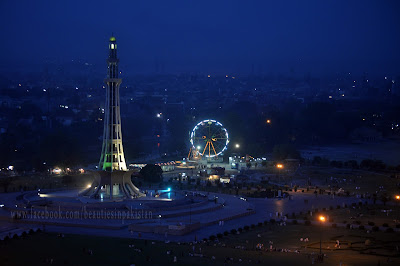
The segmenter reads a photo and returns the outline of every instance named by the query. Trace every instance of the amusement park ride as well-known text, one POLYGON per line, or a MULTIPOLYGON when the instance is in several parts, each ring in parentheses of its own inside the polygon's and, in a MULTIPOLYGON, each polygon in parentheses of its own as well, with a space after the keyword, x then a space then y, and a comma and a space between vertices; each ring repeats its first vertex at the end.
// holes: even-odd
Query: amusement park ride
POLYGON ((198 160, 205 159, 208 161, 216 161, 221 158, 223 153, 227 148, 229 142, 229 138, 228 133, 221 123, 215 120, 208 119, 200 122, 194 127, 190 134, 190 141, 191 147, 188 156, 188 160, 198 160))

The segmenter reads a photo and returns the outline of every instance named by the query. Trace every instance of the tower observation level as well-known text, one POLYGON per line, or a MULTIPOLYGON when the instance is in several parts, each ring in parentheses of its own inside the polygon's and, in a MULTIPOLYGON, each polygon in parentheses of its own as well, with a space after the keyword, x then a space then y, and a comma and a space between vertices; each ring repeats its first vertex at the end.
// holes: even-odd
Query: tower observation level
POLYGON ((109 40, 109 55, 107 61, 108 68, 107 71, 107 78, 105 79, 106 87, 106 98, 105 109, 104 126, 102 150, 99 165, 99 169, 111 172, 117 170, 121 170, 126 171, 127 169, 123 150, 121 126, 120 103, 119 88, 122 80, 118 76, 119 72, 118 67, 119 60, 117 57, 117 47, 116 38, 112 36, 109 40))

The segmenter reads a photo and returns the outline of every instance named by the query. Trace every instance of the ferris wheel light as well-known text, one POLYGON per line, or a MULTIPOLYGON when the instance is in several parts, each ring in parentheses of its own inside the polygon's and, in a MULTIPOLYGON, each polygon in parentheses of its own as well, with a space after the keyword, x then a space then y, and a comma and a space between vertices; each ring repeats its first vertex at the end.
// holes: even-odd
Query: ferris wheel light
POLYGON ((200 151, 201 155, 208 158, 217 157, 227 150, 227 146, 229 142, 229 138, 228 133, 221 123, 215 120, 207 119, 198 123, 193 129, 190 135, 190 141, 192 149, 200 151))

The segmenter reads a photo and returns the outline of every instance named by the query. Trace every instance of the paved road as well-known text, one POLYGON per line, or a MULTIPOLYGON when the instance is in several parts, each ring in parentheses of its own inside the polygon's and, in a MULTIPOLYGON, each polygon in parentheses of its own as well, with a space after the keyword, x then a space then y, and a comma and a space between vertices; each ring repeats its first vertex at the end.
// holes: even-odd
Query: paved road
MULTIPOLYGON (((287 198, 283 199, 257 199, 251 198, 246 201, 241 200, 240 198, 232 195, 215 194, 226 200, 226 206, 219 210, 213 212, 197 214, 191 217, 192 222, 208 223, 216 220, 216 224, 201 228, 184 236, 167 236, 168 240, 181 242, 192 241, 196 238, 199 240, 214 234, 221 233, 247 225, 256 224, 275 217, 276 212, 285 214, 304 212, 317 208, 321 209, 344 204, 351 204, 360 200, 353 197, 337 197, 333 198, 327 195, 318 195, 317 198, 314 194, 297 192, 298 193, 291 193, 292 199, 287 198), (225 221, 223 226, 218 225, 218 220, 246 211, 250 208, 254 209, 256 213, 254 214, 231 220, 225 221)), ((103 225, 116 225, 115 229, 103 229, 50 225, 45 226, 46 231, 79 234, 97 235, 102 236, 132 238, 139 238, 138 232, 131 234, 126 227, 117 230, 117 225, 126 225, 127 221, 107 220, 96 220, 96 224, 103 225)), ((184 223, 189 221, 189 215, 162 220, 163 223, 172 224, 182 221, 184 223)), ((141 233, 141 238, 160 240, 165 240, 165 235, 150 233, 141 233)), ((0 202, 14 202, 15 196, 20 193, 9 193, 5 194, 0 194, 0 202)), ((8 215, 4 211, 0 211, 4 219, 8 215)), ((88 220, 83 223, 89 223, 92 221, 88 220)))

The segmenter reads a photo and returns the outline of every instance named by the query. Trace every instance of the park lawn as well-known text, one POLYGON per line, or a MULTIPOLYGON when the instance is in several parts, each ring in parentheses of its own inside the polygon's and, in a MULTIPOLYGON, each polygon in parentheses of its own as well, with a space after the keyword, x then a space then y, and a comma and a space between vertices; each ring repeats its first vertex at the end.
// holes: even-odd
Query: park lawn
MULTIPOLYGON (((368 225, 368 221, 373 221, 376 226, 381 226, 385 223, 390 227, 394 228, 399 223, 400 217, 400 206, 396 205, 387 205, 379 204, 375 205, 369 204, 370 205, 354 206, 349 206, 348 208, 344 208, 336 209, 336 207, 332 210, 328 210, 325 212, 334 223, 349 223, 351 224, 357 221, 361 222, 361 225, 368 225)), ((316 216, 313 218, 317 219, 316 216)))
POLYGON ((226 258, 233 258, 229 265, 243 265, 256 264, 258 261, 263 264, 304 265, 309 265, 311 260, 307 255, 313 252, 319 253, 319 237, 322 228, 323 252, 327 254, 325 261, 328 265, 338 265, 341 260, 344 265, 375 265, 379 262, 386 262, 388 258, 393 261, 389 265, 398 265, 400 258, 395 246, 400 244, 399 234, 393 233, 375 232, 368 234, 363 231, 338 228, 297 225, 280 226, 276 224, 268 224, 260 227, 250 228, 248 232, 244 232, 240 234, 224 236, 219 242, 212 242, 196 244, 194 252, 191 245, 138 239, 114 238, 66 234, 64 238, 59 238, 56 234, 38 233, 28 236, 24 239, 12 239, 5 242, 0 242, 0 257, 3 265, 30 265, 43 264, 47 258, 54 258, 53 265, 128 265, 132 264, 141 265, 147 264, 156 265, 204 265, 210 264, 223 265, 226 258), (265 247, 269 246, 269 241, 273 241, 273 247, 280 249, 300 250, 300 254, 293 253, 257 251, 253 249, 257 243, 262 243, 265 247), (200 246, 204 257, 194 257, 188 256, 189 253, 200 253, 200 246), (341 250, 333 247, 337 238, 342 244, 341 250), (371 239, 372 243, 367 249, 365 245, 365 239, 371 239), (300 238, 309 237, 307 248, 300 238), (360 252, 367 253, 375 252, 381 256, 360 254, 360 252), (82 250, 93 249, 93 256, 82 250), (178 263, 173 263, 173 256, 177 256, 178 263), (135 248, 142 248, 144 252, 138 253, 135 248), (167 250, 171 250, 174 255, 167 255, 167 250), (245 250, 234 248, 238 246, 244 246, 245 250), (146 260, 148 255, 151 259, 150 263, 146 260), (134 243, 134 248, 128 247, 134 243))
MULTIPOLYGON (((338 187, 348 191, 360 194, 367 193, 372 194, 380 190, 381 185, 390 197, 400 192, 397 187, 398 179, 390 177, 391 173, 381 173, 370 171, 354 169, 326 167, 308 166, 303 166, 300 171, 301 180, 305 180, 309 177, 313 180, 318 180, 324 184, 324 187, 329 184, 338 186, 338 187), (336 178, 339 183, 331 182, 330 177, 336 178), (361 188, 356 190, 356 187, 361 188)), ((297 179, 296 176, 293 180, 297 179)))

